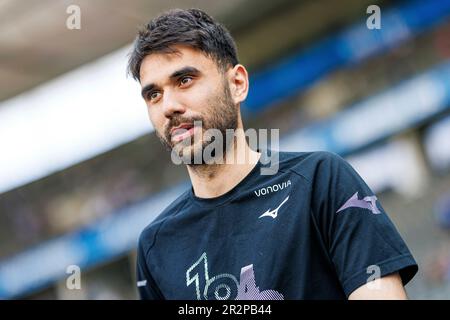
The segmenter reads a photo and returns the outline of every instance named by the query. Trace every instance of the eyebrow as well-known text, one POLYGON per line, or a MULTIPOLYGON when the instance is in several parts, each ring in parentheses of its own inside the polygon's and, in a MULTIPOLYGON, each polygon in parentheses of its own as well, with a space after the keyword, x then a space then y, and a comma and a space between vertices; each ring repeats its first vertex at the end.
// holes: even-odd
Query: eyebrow
MULTIPOLYGON (((191 66, 187 66, 173 72, 169 77, 170 80, 173 81, 183 76, 188 75, 192 75, 196 76, 202 73, 196 68, 191 66)), ((141 95, 145 100, 145 97, 147 93, 152 91, 156 88, 158 88, 157 84, 151 83, 149 84, 144 86, 141 91, 141 95)))

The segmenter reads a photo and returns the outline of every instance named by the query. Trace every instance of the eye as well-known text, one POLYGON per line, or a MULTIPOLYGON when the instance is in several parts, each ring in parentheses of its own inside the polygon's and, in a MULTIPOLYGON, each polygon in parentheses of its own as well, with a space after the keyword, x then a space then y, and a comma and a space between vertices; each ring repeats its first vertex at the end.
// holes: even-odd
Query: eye
POLYGON ((149 93, 147 96, 147 100, 151 101, 152 102, 156 101, 160 94, 160 92, 152 91, 154 92, 149 93))
POLYGON ((180 84, 183 86, 188 85, 193 79, 193 78, 189 76, 185 76, 180 79, 180 84))

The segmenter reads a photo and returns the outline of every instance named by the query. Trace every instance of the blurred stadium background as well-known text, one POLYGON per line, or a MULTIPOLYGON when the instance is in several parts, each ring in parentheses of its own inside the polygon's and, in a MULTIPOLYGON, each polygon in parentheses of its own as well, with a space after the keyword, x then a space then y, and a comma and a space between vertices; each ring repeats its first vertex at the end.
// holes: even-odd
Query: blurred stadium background
POLYGON ((95 0, 0 0, 0 299, 135 299, 135 247, 139 233, 188 183, 185 167, 173 165, 157 139, 148 120, 144 103, 139 97, 139 85, 125 77, 126 58, 138 27, 162 11, 175 7, 204 9, 228 27, 236 39, 241 62, 249 68, 251 76, 250 96, 243 108, 246 128, 280 128, 281 150, 329 150, 344 156, 375 191, 419 263, 421 271, 406 288, 411 299, 449 299, 450 292, 450 0, 418 1, 370 0, 234 0, 222 1, 192 0, 95 0), (66 29, 67 7, 72 4, 81 7, 81 30, 66 29), (68 290, 66 267, 77 264, 81 269, 81 290, 68 290), (381 30, 369 30, 366 25, 368 5, 381 7, 381 30))

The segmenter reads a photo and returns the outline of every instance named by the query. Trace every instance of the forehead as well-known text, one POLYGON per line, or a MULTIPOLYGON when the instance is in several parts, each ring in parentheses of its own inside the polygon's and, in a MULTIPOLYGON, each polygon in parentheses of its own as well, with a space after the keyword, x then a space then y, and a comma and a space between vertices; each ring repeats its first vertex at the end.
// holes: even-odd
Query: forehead
POLYGON ((203 73, 218 72, 215 62, 200 51, 189 47, 181 46, 173 46, 179 52, 173 53, 154 53, 145 57, 141 63, 140 74, 141 83, 143 86, 149 83, 156 83, 167 80, 172 73, 187 66, 195 67, 196 68, 203 73))

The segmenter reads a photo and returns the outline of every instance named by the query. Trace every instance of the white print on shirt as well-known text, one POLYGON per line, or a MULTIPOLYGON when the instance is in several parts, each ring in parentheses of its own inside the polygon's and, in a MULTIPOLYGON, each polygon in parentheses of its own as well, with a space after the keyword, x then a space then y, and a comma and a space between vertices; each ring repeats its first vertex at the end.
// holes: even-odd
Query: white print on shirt
POLYGON ((137 283, 137 287, 145 287, 147 284, 147 280, 141 280, 143 281, 138 281, 137 283))
POLYGON ((260 214, 259 218, 266 217, 270 217, 274 219, 277 217, 278 213, 278 211, 283 204, 287 201, 288 201, 289 197, 288 195, 284 200, 278 207, 273 210, 270 210, 270 208, 265 212, 261 215, 260 214))
POLYGON ((264 187, 254 191, 257 197, 259 197, 262 195, 266 195, 273 192, 277 192, 278 191, 288 187, 291 185, 291 181, 289 180, 276 184, 266 187, 264 187))
POLYGON ((195 287, 197 300, 208 299, 209 293, 213 293, 216 300, 227 300, 231 299, 240 300, 283 300, 284 298, 282 294, 274 290, 268 290, 260 291, 256 284, 254 272, 253 268, 253 264, 246 266, 241 269, 240 282, 231 274, 226 273, 217 275, 210 279, 208 272, 207 254, 204 252, 198 260, 186 271, 186 284, 188 288, 191 284, 195 284, 195 287))

